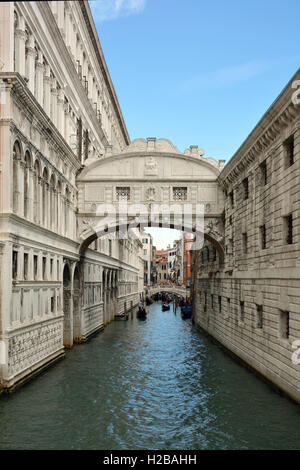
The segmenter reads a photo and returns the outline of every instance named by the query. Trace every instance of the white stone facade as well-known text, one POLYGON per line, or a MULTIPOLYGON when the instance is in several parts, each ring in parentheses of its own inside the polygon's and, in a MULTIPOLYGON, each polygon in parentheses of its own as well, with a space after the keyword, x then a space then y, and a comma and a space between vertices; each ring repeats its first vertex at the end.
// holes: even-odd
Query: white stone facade
POLYGON ((138 303, 142 289, 141 241, 96 239, 82 251, 77 224, 78 200, 77 173, 85 166, 104 155, 108 147, 120 153, 130 142, 87 2, 54 1, 50 2, 6 2, 0 4, 0 240, 0 338, 2 355, 0 367, 0 390, 13 388, 64 355, 64 348, 72 346, 74 341, 84 341, 114 318, 114 314, 130 310, 138 303))

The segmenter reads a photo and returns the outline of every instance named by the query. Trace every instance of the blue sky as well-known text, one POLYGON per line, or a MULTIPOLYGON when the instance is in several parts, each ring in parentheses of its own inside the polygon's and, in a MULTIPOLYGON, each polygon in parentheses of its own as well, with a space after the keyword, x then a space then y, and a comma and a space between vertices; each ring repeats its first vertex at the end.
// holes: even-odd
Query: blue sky
POLYGON ((131 139, 142 137, 167 137, 182 151, 190 145, 197 145, 205 150, 207 156, 228 160, 242 143, 258 121, 299 67, 300 59, 299 39, 300 23, 300 0, 122 0, 91 0, 90 4, 105 56, 131 139))
POLYGON ((95 0, 91 0, 90 5, 108 66, 131 139, 146 137, 168 138, 182 151, 191 145, 197 145, 205 150, 205 156, 229 160, 299 67, 300 59, 299 39, 300 23, 300 0, 95 0))

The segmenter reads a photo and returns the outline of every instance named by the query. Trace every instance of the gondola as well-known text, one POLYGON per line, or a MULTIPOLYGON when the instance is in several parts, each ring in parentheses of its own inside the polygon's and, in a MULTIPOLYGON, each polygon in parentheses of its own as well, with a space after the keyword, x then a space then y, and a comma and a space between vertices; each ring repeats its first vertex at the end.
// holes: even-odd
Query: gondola
POLYGON ((192 316, 192 309, 191 305, 185 305, 181 307, 181 315, 183 319, 190 319, 192 316))
POLYGON ((137 318, 142 319, 146 319, 147 315, 147 312, 145 308, 141 308, 139 307, 137 314, 137 318))
POLYGON ((153 302, 153 300, 147 296, 146 299, 146 305, 148 306, 152 304, 153 302))
POLYGON ((162 306, 162 311, 165 311, 170 310, 170 305, 168 303, 164 303, 162 306))

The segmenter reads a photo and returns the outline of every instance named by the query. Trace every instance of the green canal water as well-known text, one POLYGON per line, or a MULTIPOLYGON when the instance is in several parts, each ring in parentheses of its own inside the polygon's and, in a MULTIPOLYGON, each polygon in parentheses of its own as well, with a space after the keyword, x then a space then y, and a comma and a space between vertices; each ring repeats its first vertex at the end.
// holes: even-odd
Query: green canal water
POLYGON ((0 396, 0 449, 154 449, 300 449, 300 407, 273 391, 269 386, 231 358, 192 325, 190 321, 183 321, 179 313, 162 312, 160 302, 150 306, 150 312, 146 321, 133 320, 110 323, 106 329, 86 344, 75 346, 63 360, 10 396, 4 395, 0 396))

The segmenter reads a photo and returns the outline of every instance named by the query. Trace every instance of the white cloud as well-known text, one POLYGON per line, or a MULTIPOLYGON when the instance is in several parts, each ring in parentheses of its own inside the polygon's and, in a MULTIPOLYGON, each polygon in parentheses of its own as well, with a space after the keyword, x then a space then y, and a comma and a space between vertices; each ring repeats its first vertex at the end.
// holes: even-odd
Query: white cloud
POLYGON ((144 8, 147 0, 90 0, 89 3, 95 21, 100 22, 115 19, 121 16, 127 16, 141 12, 144 8))

